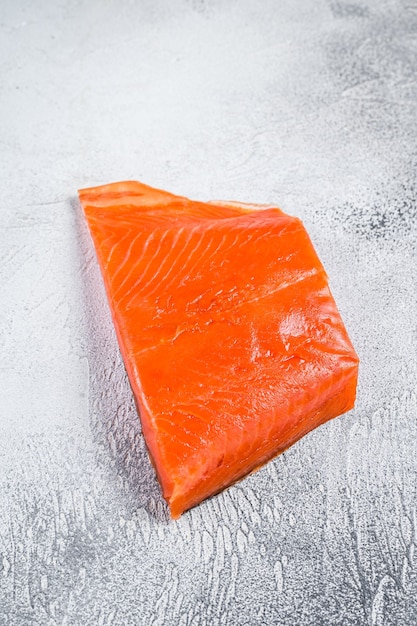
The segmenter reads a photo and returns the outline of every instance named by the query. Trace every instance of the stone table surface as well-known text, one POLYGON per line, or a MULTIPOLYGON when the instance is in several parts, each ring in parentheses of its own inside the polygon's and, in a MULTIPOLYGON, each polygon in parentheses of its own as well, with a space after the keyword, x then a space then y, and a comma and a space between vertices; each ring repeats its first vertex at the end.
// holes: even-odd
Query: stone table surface
POLYGON ((0 214, 0 626, 177 625, 185 626, 326 625, 417 625, 417 175, 417 0, 105 0, 3 0, 0 9, 0 155, 2 190, 0 214), (131 178, 198 199, 232 199, 276 204, 304 221, 329 275, 331 287, 362 363, 355 410, 317 429, 263 469, 174 522, 170 521, 149 461, 113 329, 94 253, 76 198, 77 188, 131 178))

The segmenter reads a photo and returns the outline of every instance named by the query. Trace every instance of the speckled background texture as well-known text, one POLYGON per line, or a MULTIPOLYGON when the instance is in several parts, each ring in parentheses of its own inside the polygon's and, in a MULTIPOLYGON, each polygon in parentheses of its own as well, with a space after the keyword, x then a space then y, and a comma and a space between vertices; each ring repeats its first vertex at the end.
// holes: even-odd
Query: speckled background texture
POLYGON ((393 625, 417 625, 417 62, 417 0, 314 0, 250 1, 224 0, 58 1, 2 0, 0 10, 0 287, 0 626, 118 626, 393 625), (272 203, 303 219, 329 275, 331 287, 361 361, 356 409, 318 429, 260 471, 174 522, 170 521, 146 452, 91 243, 76 198, 76 188, 130 178, 198 199, 226 199, 272 203))

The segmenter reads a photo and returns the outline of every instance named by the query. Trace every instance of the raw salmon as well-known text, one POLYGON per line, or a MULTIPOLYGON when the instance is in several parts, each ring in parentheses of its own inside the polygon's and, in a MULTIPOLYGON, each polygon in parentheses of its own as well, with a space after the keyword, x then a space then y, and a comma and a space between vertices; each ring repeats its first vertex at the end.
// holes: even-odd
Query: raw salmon
POLYGON ((353 408, 359 362, 329 289, 327 276, 301 221, 273 207, 224 202, 196 202, 134 182, 122 182, 81 190, 79 194, 98 257, 123 358, 138 407, 145 440, 173 518, 256 469, 317 426, 353 408))

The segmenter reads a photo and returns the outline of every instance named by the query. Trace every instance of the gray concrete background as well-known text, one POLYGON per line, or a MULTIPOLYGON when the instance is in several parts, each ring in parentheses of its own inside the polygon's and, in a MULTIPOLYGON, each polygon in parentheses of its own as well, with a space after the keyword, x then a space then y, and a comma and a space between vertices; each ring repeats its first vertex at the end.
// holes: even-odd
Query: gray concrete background
POLYGON ((416 391, 417 304, 416 201, 417 131, 417 5, 415 0, 326 0, 240 1, 234 0, 50 1, 1 1, 0 14, 0 171, 2 192, 0 218, 0 625, 199 625, 417 625, 417 408, 416 391), (198 199, 227 199, 273 203, 304 220, 329 275, 331 286, 362 363, 356 410, 316 430, 255 475, 170 523, 146 453, 91 245, 75 195, 79 187, 132 178, 198 199))

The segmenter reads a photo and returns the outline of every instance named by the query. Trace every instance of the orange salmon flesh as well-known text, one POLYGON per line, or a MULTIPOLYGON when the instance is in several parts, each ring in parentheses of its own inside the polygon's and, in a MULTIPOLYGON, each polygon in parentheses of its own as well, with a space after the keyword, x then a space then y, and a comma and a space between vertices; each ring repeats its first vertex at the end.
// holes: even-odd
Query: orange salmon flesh
POLYGON ((253 471, 321 424, 354 407, 359 362, 330 291, 327 276, 301 221, 273 207, 225 202, 196 202, 130 180, 78 191, 97 254, 123 358, 140 415, 143 434, 173 519, 253 471))

